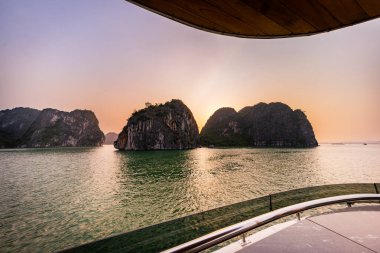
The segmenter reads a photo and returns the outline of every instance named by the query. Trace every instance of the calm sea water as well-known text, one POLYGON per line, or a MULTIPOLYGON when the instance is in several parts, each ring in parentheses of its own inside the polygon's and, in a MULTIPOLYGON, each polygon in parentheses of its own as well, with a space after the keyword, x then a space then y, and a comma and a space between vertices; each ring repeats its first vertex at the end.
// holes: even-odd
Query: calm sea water
POLYGON ((303 187, 335 183, 351 183, 360 182, 367 183, 380 182, 380 145, 324 145, 313 149, 200 149, 180 151, 119 152, 108 146, 97 148, 85 148, 0 150, 0 252, 47 252, 54 251, 97 239, 110 235, 185 215, 280 191, 303 187))

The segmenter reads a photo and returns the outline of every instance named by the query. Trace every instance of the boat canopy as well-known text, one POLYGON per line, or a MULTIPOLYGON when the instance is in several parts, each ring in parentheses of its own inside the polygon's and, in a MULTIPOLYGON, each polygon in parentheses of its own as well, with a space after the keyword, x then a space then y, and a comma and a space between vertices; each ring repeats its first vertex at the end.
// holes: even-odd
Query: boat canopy
POLYGON ((222 0, 126 0, 132 3, 151 11, 189 26, 210 32, 232 36, 250 38, 282 38, 311 35, 326 32, 353 25, 380 17, 380 0, 229 0, 231 1, 222 0))

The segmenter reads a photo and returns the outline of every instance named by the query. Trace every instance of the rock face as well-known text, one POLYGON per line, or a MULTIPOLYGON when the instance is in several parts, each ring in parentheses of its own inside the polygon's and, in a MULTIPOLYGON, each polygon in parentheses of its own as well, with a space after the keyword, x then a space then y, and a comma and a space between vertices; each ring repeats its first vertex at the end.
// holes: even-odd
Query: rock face
POLYGON ((198 127, 192 113, 186 105, 180 100, 172 100, 164 104, 156 105, 148 105, 146 108, 133 113, 129 119, 127 124, 119 135, 114 144, 116 149, 125 150, 149 150, 172 149, 186 149, 195 148, 197 145, 197 140, 199 132, 198 127))
POLYGON ((7 110, 0 111, 0 148, 7 148, 16 147, 20 143, 20 139, 23 135, 26 132, 37 117, 41 111, 34 109, 28 108, 24 108, 18 107, 20 108, 15 108, 11 110, 7 109, 7 110))
POLYGON ((318 146, 312 127, 305 114, 300 110, 293 110, 288 106, 282 103, 260 103, 254 106, 248 106, 237 112, 232 108, 222 108, 218 110, 209 118, 201 132, 199 140, 201 145, 228 146, 245 146, 268 147, 313 147, 318 146))
POLYGON ((90 146, 100 146, 104 141, 104 135, 99 128, 97 119, 95 115, 92 111, 84 110, 75 110, 71 112, 65 112, 53 109, 45 109, 41 111, 28 108, 14 108, 16 109, 0 111, 0 148, 30 147, 67 147, 90 146))
POLYGON ((116 140, 117 140, 118 136, 118 134, 113 132, 110 132, 105 135, 105 139, 104 144, 107 145, 113 145, 116 140))

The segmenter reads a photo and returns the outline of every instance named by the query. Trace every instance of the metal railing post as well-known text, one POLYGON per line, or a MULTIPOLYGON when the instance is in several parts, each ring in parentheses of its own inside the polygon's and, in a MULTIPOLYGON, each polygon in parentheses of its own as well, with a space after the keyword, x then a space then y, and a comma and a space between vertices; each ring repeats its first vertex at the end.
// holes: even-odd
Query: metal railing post
POLYGON ((247 241, 247 233, 243 233, 242 235, 242 239, 241 246, 243 247, 247 245, 248 243, 249 245, 249 241, 247 241))
POLYGON ((272 200, 272 196, 270 193, 269 197, 270 205, 270 211, 273 211, 272 200))
MULTIPOLYGON (((377 189, 377 185, 378 184, 374 183, 374 187, 377 194, 379 194, 378 187, 377 189)), ((379 202, 380 204, 380 201, 379 202)))

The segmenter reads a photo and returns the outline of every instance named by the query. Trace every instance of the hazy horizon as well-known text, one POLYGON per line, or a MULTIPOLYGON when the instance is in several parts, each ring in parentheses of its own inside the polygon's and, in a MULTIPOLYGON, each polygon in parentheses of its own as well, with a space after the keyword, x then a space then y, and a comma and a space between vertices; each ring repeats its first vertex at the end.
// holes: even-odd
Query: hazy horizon
POLYGON ((232 107, 237 111, 244 107, 259 103, 282 102, 294 109, 302 109, 313 126, 318 142, 380 141, 380 99, 380 72, 378 68, 380 64, 380 23, 379 19, 324 34, 290 39, 258 40, 229 37, 209 33, 185 26, 135 6, 125 1, 102 1, 98 0, 68 1, 0 1, 0 110, 18 107, 29 107, 38 109, 51 108, 67 111, 86 109, 94 111, 100 123, 100 127, 104 133, 113 132, 119 133, 134 110, 144 108, 145 102, 162 103, 176 98, 180 99, 191 109, 200 130, 213 112, 222 107, 232 107))

